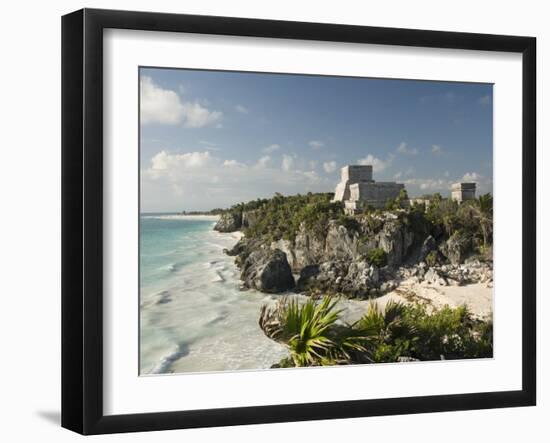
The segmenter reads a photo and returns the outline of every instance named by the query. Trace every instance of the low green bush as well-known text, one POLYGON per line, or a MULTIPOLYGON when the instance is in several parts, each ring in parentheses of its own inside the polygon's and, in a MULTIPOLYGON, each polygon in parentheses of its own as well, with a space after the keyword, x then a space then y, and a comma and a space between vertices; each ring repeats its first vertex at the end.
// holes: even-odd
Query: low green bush
POLYGON ((439 260, 438 252, 434 250, 429 253, 428 254, 425 259, 426 264, 430 267, 436 266, 438 264, 439 260))
POLYGON ((366 255, 366 258, 369 263, 375 265, 379 267, 384 267, 387 263, 387 254, 383 249, 379 248, 376 248, 369 250, 366 255))
POLYGON ((296 300, 280 302, 276 307, 269 309, 263 306, 259 324, 267 336, 286 344, 290 351, 290 357, 281 361, 279 367, 389 362, 397 362, 400 356, 424 360, 482 358, 493 357, 493 321, 475 319, 465 306, 436 309, 423 304, 404 305, 400 303, 390 302, 381 310, 375 302, 370 304, 366 314, 351 325, 338 321, 340 312, 337 308, 337 300, 326 297, 319 301, 309 300, 301 306, 296 300))

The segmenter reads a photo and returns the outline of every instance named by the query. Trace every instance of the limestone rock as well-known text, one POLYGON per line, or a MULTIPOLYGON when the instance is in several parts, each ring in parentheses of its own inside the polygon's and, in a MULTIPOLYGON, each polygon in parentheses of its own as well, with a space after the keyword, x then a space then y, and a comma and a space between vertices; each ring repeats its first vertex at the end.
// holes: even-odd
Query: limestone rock
POLYGON ((409 248, 412 246, 414 238, 414 234, 404 226, 396 221, 389 220, 385 222, 381 231, 375 236, 378 243, 378 247, 384 250, 387 255, 387 261, 390 266, 397 266, 402 263, 409 252, 409 248))
POLYGON ((434 268, 430 267, 424 276, 424 281, 431 284, 436 284, 442 286, 447 286, 448 284, 447 280, 434 268))
POLYGON ((299 268, 296 259, 294 249, 291 242, 289 240, 281 239, 280 240, 271 242, 270 249, 279 249, 285 253, 288 262, 292 270, 299 272, 299 268))
POLYGON ((350 232, 345 226, 337 224, 333 221, 329 225, 325 243, 325 252, 328 259, 333 260, 341 260, 345 259, 350 260, 354 259, 357 255, 357 232, 350 232))
POLYGON ((380 291, 382 294, 390 292, 397 288, 398 284, 396 281, 392 280, 388 280, 380 285, 380 291))
POLYGON ((344 262, 334 261, 328 261, 317 265, 308 265, 301 270, 296 289, 301 292, 315 292, 338 291, 347 273, 348 266, 344 262))
POLYGON ((419 257, 418 260, 420 261, 424 261, 430 252, 436 249, 437 245, 435 240, 433 236, 429 235, 424 241, 420 249, 419 257))
POLYGON ((404 362, 417 362, 421 360, 412 357, 406 356, 400 356, 397 358, 397 362, 403 363, 404 362))
POLYGON ((440 248, 442 253, 444 254, 453 265, 457 265, 463 262, 467 253, 468 253, 471 248, 471 237, 464 233, 455 232, 446 242, 442 244, 440 248))
POLYGON ((228 255, 231 256, 236 256, 246 251, 247 246, 248 242, 245 237, 243 237, 230 249, 224 249, 223 252, 228 255))
POLYGON ((241 273, 241 277, 246 287, 269 293, 280 293, 294 288, 295 284, 291 269, 284 252, 278 249, 273 250, 265 248, 260 248, 249 254, 242 264, 241 273))
POLYGON ((300 269, 306 266, 320 263, 324 261, 325 245, 324 238, 320 238, 314 233, 309 231, 306 227, 304 223, 302 223, 294 241, 294 246, 295 268, 300 269))
POLYGON ((241 223, 242 227, 249 228, 253 227, 258 221, 259 215, 259 214, 257 210, 253 210, 249 211, 243 211, 242 214, 242 218, 241 223))
POLYGON ((222 214, 213 229, 220 232, 233 232, 237 231, 241 228, 242 224, 242 212, 235 212, 229 211, 222 214))
POLYGON ((362 298, 367 296, 373 290, 378 291, 379 281, 379 269, 363 260, 354 261, 349 264, 343 261, 332 261, 324 262, 319 265, 312 265, 304 267, 301 272, 297 284, 296 289, 301 292, 311 293, 322 292, 335 292, 345 294, 349 296, 362 298))

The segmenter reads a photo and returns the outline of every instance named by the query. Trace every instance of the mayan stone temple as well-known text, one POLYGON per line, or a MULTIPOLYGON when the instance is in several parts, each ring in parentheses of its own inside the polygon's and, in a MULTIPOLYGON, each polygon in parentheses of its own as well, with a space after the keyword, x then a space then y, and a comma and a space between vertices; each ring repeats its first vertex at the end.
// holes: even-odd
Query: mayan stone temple
POLYGON ((400 184, 395 182, 375 182, 372 177, 373 170, 372 165, 349 165, 341 168, 341 180, 338 184, 335 191, 334 201, 342 201, 344 205, 345 214, 352 215, 362 210, 367 206, 371 206, 375 208, 384 208, 388 199, 394 199, 398 197, 401 190, 404 189, 404 184, 400 184))
POLYGON ((451 189, 451 197, 452 199, 461 203, 466 200, 470 200, 475 199, 476 187, 476 183, 464 182, 454 183, 451 189))

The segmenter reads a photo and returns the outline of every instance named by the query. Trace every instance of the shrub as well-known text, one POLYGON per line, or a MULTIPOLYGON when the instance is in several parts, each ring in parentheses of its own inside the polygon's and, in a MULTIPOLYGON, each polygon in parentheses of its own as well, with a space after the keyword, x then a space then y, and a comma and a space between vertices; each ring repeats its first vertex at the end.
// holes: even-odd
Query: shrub
POLYGON ((475 320, 465 306, 454 308, 447 307, 429 312, 425 304, 405 305, 389 302, 383 312, 375 306, 370 306, 367 313, 353 326, 360 329, 365 339, 365 348, 370 351, 373 361, 380 362, 387 362, 396 361, 399 356, 408 356, 423 360, 427 360, 492 357, 492 321, 475 320))
POLYGON ((412 342, 415 340, 414 333, 414 327, 409 324, 405 321, 404 314, 407 308, 403 304, 390 301, 382 311, 376 303, 370 303, 367 312, 353 327, 361 332, 360 334, 365 340, 364 347, 369 350, 369 354, 373 362, 392 362, 397 360, 399 356, 407 355, 412 342))
POLYGON ((329 221, 337 218, 343 214, 343 206, 341 202, 332 202, 333 194, 327 193, 287 196, 276 193, 274 198, 242 203, 233 207, 239 210, 256 210, 256 223, 245 230, 245 236, 253 238, 264 238, 269 241, 276 241, 282 238, 293 242, 302 222, 310 232, 319 237, 326 235, 329 221))
POLYGON ((378 362, 395 362, 400 357, 410 357, 422 360, 481 358, 492 357, 493 329, 492 320, 484 321, 473 318, 466 307, 451 308, 447 306, 441 309, 428 308, 425 304, 404 305, 400 303, 390 302, 382 309, 372 302, 366 314, 351 326, 337 322, 340 311, 336 309, 336 301, 327 296, 319 302, 310 300, 301 305, 296 301, 283 301, 271 310, 264 306, 260 318, 260 326, 269 337, 285 343, 289 347, 290 357, 281 361, 279 367, 325 365, 378 362))
POLYGON ((436 266, 438 264, 439 260, 438 252, 436 250, 432 250, 434 251, 429 252, 425 259, 426 264, 430 267, 436 266))
POLYGON ((375 248, 370 250, 369 250, 366 255, 367 261, 371 264, 381 267, 385 266, 387 263, 387 255, 385 251, 381 248, 375 248))
POLYGON ((411 350, 413 356, 422 360, 434 360, 442 357, 447 359, 488 357, 492 356, 492 322, 483 322, 479 320, 474 320, 466 306, 462 306, 453 309, 447 306, 428 315, 425 305, 416 305, 407 308, 407 322, 415 325, 418 338, 411 350))
MULTIPOLYGON (((291 300, 285 299, 277 304, 276 308, 269 309, 265 306, 262 307, 259 324, 261 328, 269 337, 287 344, 290 351, 290 358, 294 366, 313 366, 335 364, 349 362, 351 350, 363 350, 353 333, 349 335, 344 331, 352 332, 349 328, 336 326, 336 322, 341 311, 336 309, 337 300, 330 297, 324 297, 321 301, 317 302, 311 298, 301 305, 296 299, 291 300)), ((290 361, 286 359, 279 364, 288 367, 290 361)))
POLYGON ((360 231, 361 227, 360 223, 353 217, 344 215, 340 215, 337 220, 338 224, 344 226, 348 231, 353 232, 353 231, 358 232, 360 231))

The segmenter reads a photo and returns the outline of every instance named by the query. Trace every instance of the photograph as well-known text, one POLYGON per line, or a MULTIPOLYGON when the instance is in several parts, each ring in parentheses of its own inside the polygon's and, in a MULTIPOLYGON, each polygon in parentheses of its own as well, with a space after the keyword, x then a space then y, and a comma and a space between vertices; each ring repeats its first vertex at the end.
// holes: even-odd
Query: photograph
POLYGON ((139 375, 149 375, 373 364, 396 364, 468 359, 493 358, 493 84, 481 83, 256 72, 243 72, 139 66, 139 375))

